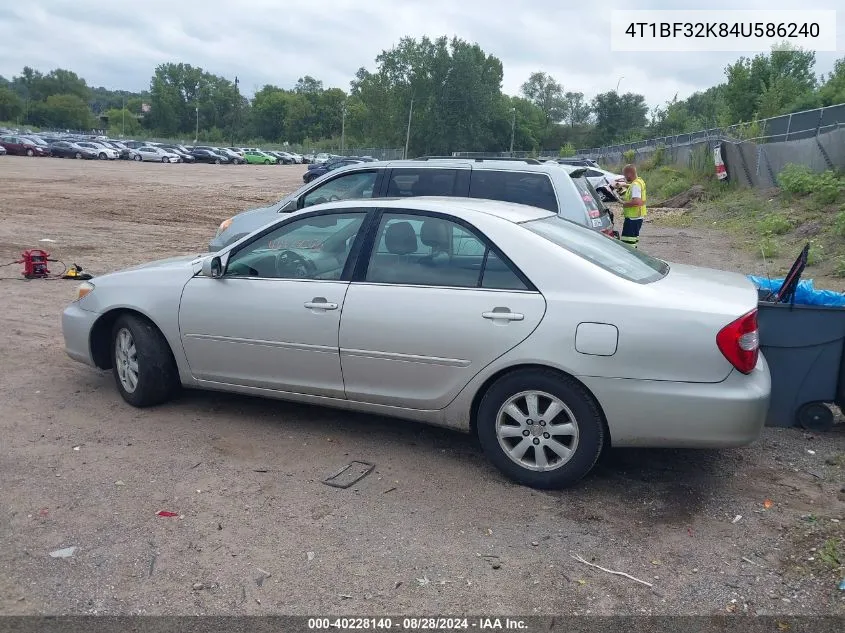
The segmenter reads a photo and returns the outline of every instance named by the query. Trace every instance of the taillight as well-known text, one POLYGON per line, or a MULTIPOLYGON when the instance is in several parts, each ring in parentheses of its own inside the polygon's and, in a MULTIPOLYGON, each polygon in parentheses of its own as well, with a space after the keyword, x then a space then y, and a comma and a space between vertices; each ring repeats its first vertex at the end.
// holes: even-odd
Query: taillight
POLYGON ((756 367, 759 353, 759 339, 757 319, 757 309, 754 310, 725 326, 717 335, 716 339, 718 347, 728 361, 740 372, 748 374, 756 367))

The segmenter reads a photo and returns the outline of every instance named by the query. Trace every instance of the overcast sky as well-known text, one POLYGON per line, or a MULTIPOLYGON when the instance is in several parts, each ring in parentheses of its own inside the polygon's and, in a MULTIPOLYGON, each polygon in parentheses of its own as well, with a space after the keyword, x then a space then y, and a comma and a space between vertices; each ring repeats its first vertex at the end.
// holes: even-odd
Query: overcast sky
MULTIPOLYGON (((619 90, 643 93, 651 107, 677 95, 681 98, 722 81, 724 67, 741 53, 613 53, 610 44, 610 12, 612 8, 649 9, 759 9, 762 20, 767 8, 796 9, 800 3, 775 0, 701 1, 698 5, 680 0, 628 2, 565 2, 561 0, 167 0, 0 0, 0 75, 10 78, 27 65, 45 72, 57 67, 72 69, 94 86, 137 91, 148 87, 155 65, 166 62, 186 62, 216 74, 240 79, 242 92, 250 95, 266 83, 292 88, 297 78, 307 74, 322 80, 325 86, 347 89, 358 67, 374 68, 376 54, 395 45, 402 36, 457 36, 475 43, 504 62, 504 92, 514 95, 531 72, 540 70, 552 74, 567 90, 582 91, 589 99, 597 93, 614 89, 622 76, 619 90)), ((830 72, 835 58, 845 55, 845 11, 838 12, 838 53, 817 53, 817 72, 830 72)), ((805 9, 836 9, 841 0, 806 0, 799 5, 805 9)))

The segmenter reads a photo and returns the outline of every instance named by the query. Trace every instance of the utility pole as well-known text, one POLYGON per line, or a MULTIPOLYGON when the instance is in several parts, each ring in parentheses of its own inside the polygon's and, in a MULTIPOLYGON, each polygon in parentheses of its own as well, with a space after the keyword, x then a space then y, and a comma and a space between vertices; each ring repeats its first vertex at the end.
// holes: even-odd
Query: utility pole
POLYGON ((345 101, 342 105, 342 124, 341 147, 341 154, 343 154, 345 150, 345 129, 346 109, 346 105, 345 101))
POLYGON ((513 157, 514 146, 515 126, 516 110, 514 106, 512 109, 512 125, 510 147, 510 157, 513 157))
POLYGON ((619 86, 621 82, 622 79, 624 79, 624 76, 620 76, 617 82, 616 91, 615 91, 618 95, 619 86))
POLYGON ((196 87, 195 98, 196 125, 195 130, 195 136, 194 143, 196 144, 198 140, 199 116, 199 107, 198 109, 199 101, 199 91, 200 83, 198 82, 196 87))
POLYGON ((406 137, 406 141, 403 158, 407 159, 408 155, 409 147, 409 141, 410 137, 412 116, 413 110, 414 99, 412 96, 410 103, 408 123, 406 137))
POLYGON ((125 113, 126 109, 125 100, 125 95, 122 95, 122 137, 126 138, 125 137, 125 113))

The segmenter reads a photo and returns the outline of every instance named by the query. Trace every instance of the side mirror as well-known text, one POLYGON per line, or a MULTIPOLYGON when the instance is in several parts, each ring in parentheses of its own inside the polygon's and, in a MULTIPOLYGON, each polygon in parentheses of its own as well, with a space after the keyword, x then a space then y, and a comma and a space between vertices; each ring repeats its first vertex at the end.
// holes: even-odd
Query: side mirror
POLYGON ((205 259, 202 264, 202 272, 203 276, 216 279, 223 277, 224 271, 224 265, 220 256, 213 256, 205 259))

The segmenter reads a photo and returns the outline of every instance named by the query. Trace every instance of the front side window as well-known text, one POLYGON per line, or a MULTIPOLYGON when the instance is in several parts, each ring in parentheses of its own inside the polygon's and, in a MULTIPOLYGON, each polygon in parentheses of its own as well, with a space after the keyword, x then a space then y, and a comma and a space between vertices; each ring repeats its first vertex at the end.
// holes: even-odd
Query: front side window
POLYGON ((496 200, 521 204, 542 208, 556 213, 558 208, 554 189, 548 174, 542 173, 484 170, 479 169, 472 172, 470 190, 470 197, 496 200))
POLYGON ((617 240, 609 238, 573 222, 555 216, 523 223, 521 226, 543 237, 576 255, 622 278, 639 283, 650 283, 661 279, 668 273, 669 265, 638 250, 626 246, 617 240))
POLYGON ((288 223, 262 236, 235 253, 227 265, 225 277, 247 277, 291 279, 338 280, 341 276, 353 242, 367 214, 363 212, 350 212, 319 215, 288 223))
POLYGON ((305 195, 303 201, 304 207, 340 200, 369 198, 373 198, 373 191, 377 175, 376 171, 358 172, 343 175, 322 184, 305 195))
POLYGON ((528 289, 520 276, 475 232, 460 224, 443 218, 424 216, 415 214, 385 213, 381 219, 374 248, 369 261, 365 281, 394 284, 520 290, 528 289))
POLYGON ((455 195, 455 188, 459 170, 451 169, 426 169, 393 169, 386 195, 388 197, 435 196, 450 196, 455 195))

